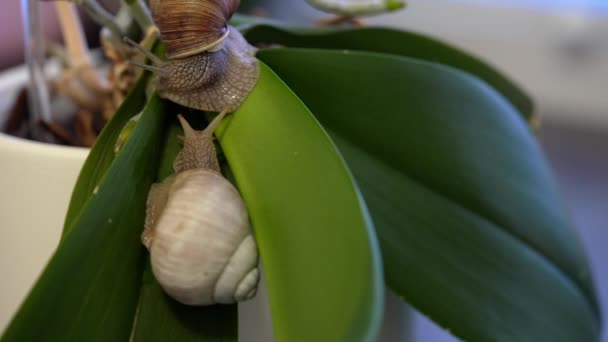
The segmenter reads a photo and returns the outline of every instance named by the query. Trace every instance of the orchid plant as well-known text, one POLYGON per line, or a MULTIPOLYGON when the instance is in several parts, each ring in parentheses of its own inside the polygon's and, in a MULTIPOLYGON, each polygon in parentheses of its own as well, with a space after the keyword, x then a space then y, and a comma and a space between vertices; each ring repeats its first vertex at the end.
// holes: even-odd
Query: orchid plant
MULTIPOLYGON (((395 1, 310 0, 311 4, 338 15, 329 21, 343 26, 295 27, 283 22, 237 14, 230 21, 257 50, 261 77, 243 104, 223 121, 216 132, 222 170, 238 188, 248 208, 264 272, 272 316, 274 336, 277 341, 372 341, 377 338, 382 320, 385 286, 457 337, 470 341, 599 341, 600 313, 589 265, 561 201, 555 182, 534 136, 539 123, 531 100, 520 87, 483 60, 434 38, 411 32, 360 25, 362 15, 398 9, 404 5, 395 1)), ((76 184, 58 248, 3 336, 1 341, 82 340, 127 341, 200 341, 237 340, 237 304, 194 307, 179 304, 165 295, 151 272, 147 254, 140 241, 144 221, 146 197, 151 184, 171 174, 171 164, 182 143, 176 114, 183 113, 194 126, 205 127, 209 115, 160 98, 150 87, 153 77, 147 72, 129 71, 128 88, 93 146, 76 184)), ((129 35, 164 59, 163 44, 145 33, 154 23, 143 0, 126 0, 117 17, 102 10, 94 0, 77 1, 104 26, 102 39, 117 57, 112 67, 124 67, 127 59, 142 58, 127 54, 121 35, 129 35)), ((97 73, 71 73, 91 94, 110 93, 118 88, 117 80, 99 79, 97 73)), ((66 40, 67 45, 82 46, 82 39, 66 40)), ((79 65, 92 65, 85 57, 79 65)))

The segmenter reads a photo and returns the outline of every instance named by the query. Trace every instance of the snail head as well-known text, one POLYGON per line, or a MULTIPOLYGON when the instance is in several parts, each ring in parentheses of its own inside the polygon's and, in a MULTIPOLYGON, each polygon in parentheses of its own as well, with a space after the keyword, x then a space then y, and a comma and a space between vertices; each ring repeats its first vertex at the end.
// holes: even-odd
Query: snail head
POLYGON ((219 173, 220 169, 213 140, 213 134, 216 128, 228 111, 228 107, 216 116, 204 130, 196 130, 192 128, 181 114, 178 117, 184 131, 184 146, 176 158, 173 165, 175 173, 188 169, 201 168, 209 169, 219 173))

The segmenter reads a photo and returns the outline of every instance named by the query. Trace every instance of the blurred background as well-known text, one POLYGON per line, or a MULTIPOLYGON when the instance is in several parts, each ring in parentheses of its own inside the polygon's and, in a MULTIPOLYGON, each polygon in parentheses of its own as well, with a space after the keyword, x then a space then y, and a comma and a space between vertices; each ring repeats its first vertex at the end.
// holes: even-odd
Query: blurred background
MULTIPOLYGON (((366 19, 368 24, 403 28, 429 34, 467 50, 489 61, 527 89, 536 101, 542 124, 539 139, 561 187, 565 203, 587 249, 604 312, 604 326, 608 326, 608 249, 604 248, 608 240, 608 124, 608 3, 604 0, 410 0, 406 9, 400 12, 366 19)), ((19 15, 19 1, 11 0, 0 3, 0 28, 3 32, 0 53, 0 70, 22 63, 22 30, 19 15)), ((310 7, 302 0, 269 0, 256 2, 257 13, 304 24, 329 16, 310 7)), ((450 335, 419 314, 414 313, 415 341, 456 341, 450 335)), ((46 28, 49 37, 58 37, 58 29, 52 11, 44 11, 46 28)), ((249 10, 255 9, 252 1, 242 0, 243 6, 249 10)), ((109 7, 116 6, 118 0, 104 1, 109 7)), ((608 341, 608 336, 604 333, 604 341, 608 341)))

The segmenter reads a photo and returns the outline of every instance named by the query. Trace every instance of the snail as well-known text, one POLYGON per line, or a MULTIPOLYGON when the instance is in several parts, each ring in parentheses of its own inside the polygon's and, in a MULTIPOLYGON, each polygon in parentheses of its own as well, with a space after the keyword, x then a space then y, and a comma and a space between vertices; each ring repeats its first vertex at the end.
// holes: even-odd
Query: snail
POLYGON ((150 0, 151 13, 160 33, 161 40, 164 44, 169 61, 165 62, 127 39, 126 41, 149 57, 154 65, 147 65, 134 62, 132 64, 157 73, 156 87, 160 96, 187 107, 205 111, 219 112, 227 107, 232 111, 238 108, 252 90, 259 76, 259 66, 255 57, 256 49, 247 42, 238 30, 228 25, 228 21, 239 5, 240 0, 150 0))
POLYGON ((245 205, 238 192, 231 183, 221 175, 212 136, 214 130, 228 110, 221 112, 203 131, 194 131, 182 116, 178 116, 184 131, 184 146, 174 161, 174 174, 162 182, 153 184, 148 196, 145 225, 141 241, 149 251, 153 273, 164 291, 179 302, 189 305, 227 304, 252 298, 256 294, 259 277, 257 249, 251 230, 245 205))

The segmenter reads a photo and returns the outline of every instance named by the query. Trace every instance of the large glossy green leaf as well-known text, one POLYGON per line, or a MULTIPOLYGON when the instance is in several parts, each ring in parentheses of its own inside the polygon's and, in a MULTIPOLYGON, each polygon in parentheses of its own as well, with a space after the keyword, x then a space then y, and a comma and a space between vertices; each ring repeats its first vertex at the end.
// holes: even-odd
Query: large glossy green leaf
POLYGON ((491 65, 472 55, 448 44, 421 34, 384 28, 328 29, 313 29, 291 28, 274 24, 265 24, 253 25, 245 30, 245 36, 250 43, 273 43, 280 44, 290 47, 298 47, 332 49, 345 49, 385 53, 411 57, 448 65, 465 71, 475 75, 490 84, 500 92, 517 108, 532 125, 536 125, 537 121, 534 117, 534 110, 532 101, 520 87, 503 75, 491 65))
POLYGON ((276 341, 303 341, 374 340, 378 332, 382 309, 382 268, 374 231, 350 174, 326 133, 298 98, 265 65, 261 65, 261 76, 255 88, 246 101, 235 113, 227 117, 217 132, 220 143, 248 208, 266 277, 276 341))
MULTIPOLYGON (((140 288, 143 265, 143 249, 139 239, 144 218, 146 195, 157 171, 163 122, 162 103, 157 97, 152 97, 126 145, 101 178, 90 198, 83 206, 43 273, 3 336, 2 341, 127 341, 130 336, 140 288)), ((88 165, 101 165, 111 151, 101 151, 98 147, 89 157, 88 165)), ((110 127, 121 127, 112 122, 110 127)))
MULTIPOLYGON (((148 257, 145 266, 137 314, 135 319, 133 335, 131 340, 135 342, 172 341, 186 342, 191 341, 237 341, 238 325, 237 305, 219 305, 199 307, 187 306, 177 302, 166 295, 153 275, 148 257)), ((172 163, 182 146, 179 136, 183 136, 183 132, 174 117, 164 140, 163 151, 157 179, 162 180, 173 173, 172 163)), ((204 117, 200 113, 196 113, 200 119, 204 117)))
POLYGON ((303 100, 330 133, 353 172, 368 205, 379 234, 388 284, 408 301, 458 336, 471 341, 598 341, 599 328, 597 304, 587 263, 562 208, 552 178, 539 148, 530 133, 511 106, 490 87, 465 73, 443 66, 395 56, 369 53, 287 49, 271 49, 258 54, 303 100))
MULTIPOLYGON (((234 173, 248 205, 268 278, 277 340, 331 340, 349 335, 361 339, 372 339, 378 329, 379 307, 378 282, 381 278, 378 256, 370 244, 366 222, 349 177, 330 143, 312 116, 293 94, 268 69, 263 69, 263 76, 248 100, 229 123, 222 145, 232 152, 227 153, 234 173), (324 165, 328 160, 327 173, 338 172, 330 179, 342 179, 334 188, 336 194, 320 201, 312 201, 310 196, 321 189, 315 186, 303 191, 301 182, 309 181, 316 173, 302 176, 311 165, 324 165), (331 227, 336 231, 327 242, 314 242, 319 231, 335 225, 340 216, 329 214, 323 204, 335 197, 341 198, 345 211, 339 215, 350 213, 353 217, 337 227, 331 227), (352 247, 328 249, 326 243, 331 243, 344 230, 359 229, 352 240, 356 242, 352 247), (281 160, 287 154, 291 158, 294 147, 305 156, 292 161, 286 170, 278 164, 273 170, 267 167, 272 160, 281 160), (336 263, 345 267, 342 274, 335 273, 334 264, 319 268, 319 262, 336 256, 328 255, 329 251, 340 253, 349 262, 337 258, 336 263), (287 207, 282 197, 284 193, 274 194, 277 189, 304 196, 294 196, 287 207), (256 188, 261 185, 256 182, 264 182, 269 190, 249 194, 243 187, 256 188), (294 242, 301 240, 313 241, 310 248, 297 248, 294 242), (340 290, 340 296, 335 292, 346 283, 353 288, 352 292, 340 290), (345 301, 352 307, 346 312, 336 312, 345 301), (274 240, 268 236, 293 242, 273 246, 274 240), (324 278, 317 287, 310 291, 310 281, 324 278), (249 141, 266 142, 266 147, 257 146, 252 149, 249 141), (280 119, 289 114, 287 118, 273 124, 260 119, 280 119), (303 131, 298 138, 291 133, 300 127, 303 131), (297 276, 288 270, 308 270, 297 276), (312 142, 305 142, 308 133, 315 138, 312 142), (320 211, 317 215, 302 210, 320 211), (263 202, 264 210, 260 210, 258 202, 263 202), (288 171, 296 167, 300 172, 288 171), (273 134, 268 136, 268 129, 272 129, 273 134), (295 299, 290 293, 299 293, 295 299), (272 183, 282 184, 280 188, 272 183), (279 260, 281 267, 275 265, 279 260)), ((236 336, 236 306, 220 306, 192 308, 178 304, 164 294, 153 277, 148 266, 145 273, 133 338, 134 341, 161 341, 169 339, 184 341, 234 340, 236 336)), ((177 135, 181 134, 174 123, 165 145, 159 178, 164 178, 172 172, 171 164, 179 148, 177 135)))

